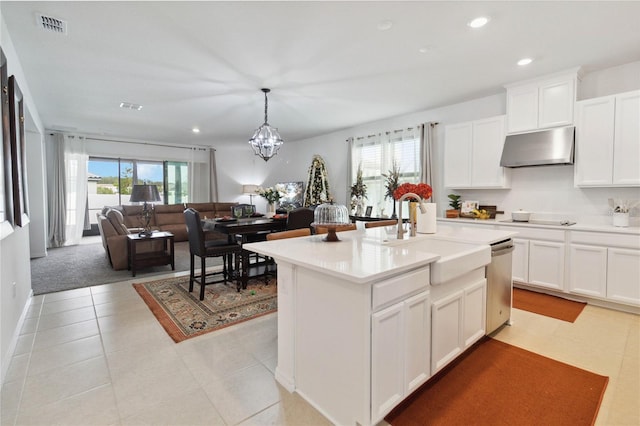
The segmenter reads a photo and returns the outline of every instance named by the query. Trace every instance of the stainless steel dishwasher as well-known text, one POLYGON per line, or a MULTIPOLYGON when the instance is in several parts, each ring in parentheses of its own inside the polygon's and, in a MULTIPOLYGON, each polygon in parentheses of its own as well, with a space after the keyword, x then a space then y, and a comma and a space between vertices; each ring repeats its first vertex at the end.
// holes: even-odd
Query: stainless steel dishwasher
POLYGON ((512 253, 514 249, 513 243, 511 239, 507 239, 491 244, 491 262, 486 268, 487 284, 486 331, 487 335, 491 333, 510 320, 512 301, 512 253))

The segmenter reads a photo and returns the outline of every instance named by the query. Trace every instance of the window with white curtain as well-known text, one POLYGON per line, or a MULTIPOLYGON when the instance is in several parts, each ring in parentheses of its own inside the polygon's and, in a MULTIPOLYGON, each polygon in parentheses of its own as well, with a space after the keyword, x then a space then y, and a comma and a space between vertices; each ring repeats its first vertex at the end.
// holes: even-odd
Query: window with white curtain
POLYGON ((389 217, 393 211, 392 199, 385 199, 386 189, 385 185, 386 179, 382 174, 388 174, 396 161, 400 172, 400 183, 408 182, 415 183, 419 182, 421 172, 420 149, 420 129, 416 128, 398 130, 381 134, 355 138, 352 140, 351 159, 351 182, 355 183, 358 167, 362 167, 363 177, 363 182, 367 187, 367 198, 364 203, 368 206, 373 206, 372 216, 379 216, 383 213, 389 217))

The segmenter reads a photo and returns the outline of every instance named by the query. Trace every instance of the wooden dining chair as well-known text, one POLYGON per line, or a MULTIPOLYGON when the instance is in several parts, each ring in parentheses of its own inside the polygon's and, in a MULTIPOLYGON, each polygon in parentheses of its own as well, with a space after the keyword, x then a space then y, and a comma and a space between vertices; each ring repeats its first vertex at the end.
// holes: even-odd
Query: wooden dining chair
POLYGON ((234 242, 215 240, 205 240, 204 232, 199 213, 194 209, 188 208, 184 212, 189 244, 190 254, 190 265, 189 292, 193 291, 194 283, 200 284, 200 292, 199 299, 204 300, 205 285, 223 282, 226 284, 235 274, 237 290, 239 292, 241 287, 240 274, 240 259, 242 247, 234 242), (223 267, 222 271, 206 273, 206 257, 223 257, 223 267), (195 275, 195 256, 200 258, 201 267, 199 275, 195 275), (205 278, 222 273, 222 279, 215 281, 207 282, 205 278), (231 269, 231 259, 233 258, 235 271, 231 269))
MULTIPOLYGON (((274 232, 267 234, 266 238, 268 242, 269 241, 292 238, 307 236, 311 235, 311 230, 308 228, 304 228, 300 229, 297 229, 278 232, 274 232)), ((277 269, 269 270, 269 265, 275 265, 272 258, 268 258, 265 264, 265 270, 264 274, 265 278, 265 281, 268 285, 268 278, 270 275, 277 276, 277 269)))
POLYGON ((389 219, 391 220, 383 220, 379 221, 365 222, 365 228, 371 228, 380 227, 393 226, 397 225, 397 220, 389 219))

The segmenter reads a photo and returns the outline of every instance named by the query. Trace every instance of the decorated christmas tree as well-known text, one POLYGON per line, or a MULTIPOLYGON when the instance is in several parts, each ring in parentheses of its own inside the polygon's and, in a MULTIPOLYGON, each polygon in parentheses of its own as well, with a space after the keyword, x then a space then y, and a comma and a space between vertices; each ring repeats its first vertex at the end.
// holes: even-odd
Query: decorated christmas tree
POLYGON ((304 206, 310 206, 328 202, 332 198, 330 194, 328 178, 328 175, 324 161, 321 156, 315 155, 309 168, 307 184, 305 189, 304 198, 304 206))

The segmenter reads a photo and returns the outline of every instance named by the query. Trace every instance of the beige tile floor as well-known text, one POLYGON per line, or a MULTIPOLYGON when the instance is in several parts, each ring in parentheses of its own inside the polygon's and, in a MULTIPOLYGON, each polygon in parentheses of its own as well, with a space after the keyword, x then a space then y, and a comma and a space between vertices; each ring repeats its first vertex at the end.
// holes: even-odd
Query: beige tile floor
MULTIPOLYGON (((329 422, 296 394, 290 394, 273 379, 276 362, 277 316, 273 314, 176 344, 171 340, 128 282, 118 283, 34 297, 32 302, 2 389, 1 425, 158 425, 325 425, 329 422)), ((610 376, 610 380, 597 421, 598 425, 640 425, 639 390, 640 317, 588 306, 574 325, 514 309, 512 326, 503 328, 495 337, 501 340, 600 374, 610 376)))

